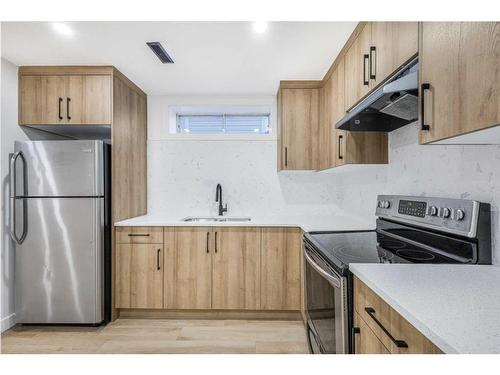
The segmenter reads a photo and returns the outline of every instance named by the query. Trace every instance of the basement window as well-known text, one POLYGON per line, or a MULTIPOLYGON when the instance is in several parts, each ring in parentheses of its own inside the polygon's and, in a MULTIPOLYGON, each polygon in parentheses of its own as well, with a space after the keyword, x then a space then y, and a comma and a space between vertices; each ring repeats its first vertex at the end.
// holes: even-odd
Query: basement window
POLYGON ((176 125, 177 133, 184 134, 232 134, 237 135, 260 134, 270 134, 270 113, 243 113, 239 114, 231 113, 218 113, 216 114, 177 114, 176 119, 176 125))

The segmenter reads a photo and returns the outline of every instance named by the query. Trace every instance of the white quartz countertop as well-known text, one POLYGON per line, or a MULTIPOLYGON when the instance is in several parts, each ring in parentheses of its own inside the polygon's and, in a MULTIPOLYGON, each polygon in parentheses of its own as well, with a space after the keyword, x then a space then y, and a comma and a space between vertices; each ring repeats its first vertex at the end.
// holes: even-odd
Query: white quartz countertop
POLYGON ((393 264, 350 264, 350 271, 388 303, 392 307, 445 353, 500 353, 500 267, 485 265, 453 265, 393 264))
MULTIPOLYGON (((291 215, 263 216, 251 216, 251 221, 235 222, 184 222, 182 219, 189 216, 197 216, 186 214, 184 215, 180 214, 173 217, 158 215, 145 215, 117 222, 113 225, 118 226, 234 226, 276 226, 301 227, 305 232, 318 231, 332 231, 355 230, 370 230, 375 228, 375 221, 364 221, 354 218, 343 216, 307 216, 299 215, 295 216, 291 215)), ((224 217, 240 217, 238 216, 228 215, 224 217)))

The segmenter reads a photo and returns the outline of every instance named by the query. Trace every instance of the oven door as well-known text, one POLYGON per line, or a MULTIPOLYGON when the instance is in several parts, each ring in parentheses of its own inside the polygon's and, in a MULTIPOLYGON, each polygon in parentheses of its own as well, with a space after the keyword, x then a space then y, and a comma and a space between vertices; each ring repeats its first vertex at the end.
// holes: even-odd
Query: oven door
POLYGON ((313 350, 313 346, 310 345, 312 351, 321 353, 332 354, 344 354, 348 353, 348 328, 347 295, 347 279, 336 272, 323 260, 310 244, 305 243, 304 249, 305 285, 306 310, 308 329, 308 335, 313 335, 314 342, 317 346, 319 350, 313 350))

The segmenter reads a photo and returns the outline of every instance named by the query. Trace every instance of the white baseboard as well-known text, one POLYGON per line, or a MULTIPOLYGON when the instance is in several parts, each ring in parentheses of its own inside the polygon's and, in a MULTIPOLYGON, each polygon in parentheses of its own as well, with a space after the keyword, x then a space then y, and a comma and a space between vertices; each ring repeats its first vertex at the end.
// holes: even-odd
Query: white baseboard
POLYGON ((13 313, 1 319, 1 332, 3 332, 14 326, 16 323, 16 315, 17 314, 13 313))

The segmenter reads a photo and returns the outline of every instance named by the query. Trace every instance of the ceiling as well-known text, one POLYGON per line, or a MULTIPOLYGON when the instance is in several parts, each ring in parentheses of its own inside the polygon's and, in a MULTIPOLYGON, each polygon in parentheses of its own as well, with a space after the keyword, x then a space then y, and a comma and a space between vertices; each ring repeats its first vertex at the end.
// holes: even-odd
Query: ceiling
POLYGON ((2 22, 1 36, 2 57, 17 65, 114 65, 143 89, 148 95, 234 95, 276 94, 280 80, 321 79, 356 26, 356 22, 270 22, 266 31, 260 34, 254 31, 252 22, 72 22, 66 23, 73 35, 68 36, 56 31, 51 22, 2 22), (160 41, 174 60, 175 64, 162 64, 146 45, 146 41, 160 41))

